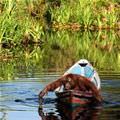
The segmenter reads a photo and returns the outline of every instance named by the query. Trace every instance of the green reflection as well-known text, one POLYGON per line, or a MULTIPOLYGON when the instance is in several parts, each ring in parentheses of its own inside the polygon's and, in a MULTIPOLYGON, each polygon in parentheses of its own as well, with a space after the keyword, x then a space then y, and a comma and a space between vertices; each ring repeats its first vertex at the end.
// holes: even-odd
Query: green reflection
POLYGON ((119 34, 114 31, 104 31, 94 32, 86 31, 82 32, 82 31, 77 32, 65 31, 49 31, 45 33, 43 34, 45 34, 42 38, 43 43, 35 44, 30 44, 26 46, 18 46, 9 48, 1 48, 0 65, 0 79, 3 80, 9 80, 14 79, 17 77, 19 77, 19 73, 33 73, 36 71, 40 73, 40 72, 45 70, 50 71, 59 71, 63 72, 64 71, 72 65, 78 60, 82 58, 85 58, 92 62, 94 67, 98 70, 101 71, 109 71, 120 72, 120 47, 119 34))

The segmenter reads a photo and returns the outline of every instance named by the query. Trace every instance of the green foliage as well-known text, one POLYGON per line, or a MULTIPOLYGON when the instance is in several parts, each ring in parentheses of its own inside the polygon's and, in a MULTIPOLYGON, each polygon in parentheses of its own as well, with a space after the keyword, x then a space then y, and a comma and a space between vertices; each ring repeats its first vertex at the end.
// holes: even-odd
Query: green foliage
POLYGON ((74 23, 78 23, 84 28, 90 28, 93 26, 97 26, 94 28, 101 28, 99 29, 106 28, 119 28, 119 19, 120 13, 119 15, 120 7, 116 0, 116 2, 112 0, 108 1, 94 0, 74 0, 76 1, 70 0, 62 0, 58 1, 58 0, 53 1, 37 0, 2 0, 0 3, 0 43, 6 43, 6 42, 15 44, 19 44, 23 41, 25 43, 27 38, 28 41, 39 42, 40 39, 43 34, 44 36, 44 32, 42 31, 48 27, 47 22, 48 20, 50 24, 51 23, 60 23, 65 24, 74 23))
POLYGON ((0 61, 1 70, 0 68, 1 77, 0 79, 15 79, 16 75, 17 74, 19 69, 16 69, 20 66, 24 66, 28 72, 31 68, 35 68, 40 70, 39 71, 46 69, 48 69, 46 70, 52 69, 56 71, 61 71, 65 70, 72 65, 73 65, 73 63, 82 58, 85 58, 94 63, 93 65, 100 71, 116 71, 114 72, 120 71, 119 60, 120 62, 120 53, 119 55, 120 45, 119 36, 113 31, 108 31, 110 32, 104 31, 94 32, 94 33, 89 31, 81 32, 58 31, 54 32, 47 32, 43 38, 46 42, 42 45, 40 46, 36 44, 35 46, 31 45, 26 47, 22 47, 18 46, 17 47, 13 49, 13 48, 7 50, 7 49, 4 49, 2 55, 4 55, 0 58, 1 62, 0 61))
POLYGON ((108 65, 110 66, 109 69, 117 71, 120 70, 119 62, 120 60, 120 55, 118 51, 120 50, 119 36, 119 32, 109 31, 110 32, 105 31, 101 31, 93 33, 85 30, 94 28, 94 30, 99 29, 120 29, 120 6, 118 1, 112 0, 51 0, 1 0, 0 3, 0 59, 1 63, 0 64, 2 69, 0 69, 0 79, 14 79, 18 70, 13 66, 20 66, 22 65, 29 69, 28 65, 34 67, 40 66, 40 69, 47 68, 54 68, 57 70, 61 69, 65 69, 72 65, 73 63, 81 58, 86 58, 96 63, 95 66, 100 69, 107 69, 108 65), (58 25, 58 28, 70 28, 69 25, 74 29, 76 29, 76 26, 81 27, 86 31, 84 32, 64 31, 51 31, 54 29, 51 29, 52 24, 58 25))
POLYGON ((65 23, 73 22, 79 23, 83 26, 87 27, 96 26, 101 28, 106 26, 106 28, 110 27, 114 28, 116 23, 119 21, 118 17, 119 15, 120 7, 118 3, 111 0, 110 1, 92 0, 74 0, 76 1, 70 0, 64 0, 66 1, 62 1, 60 6, 56 8, 53 8, 51 7, 52 20, 56 22, 65 23))
MULTIPOLYGON (((32 41, 38 42, 41 36, 41 34, 44 34, 42 29, 43 29, 44 26, 43 21, 39 20, 38 21, 35 17, 34 19, 31 14, 32 10, 34 11, 35 10, 31 7, 35 5, 34 1, 29 1, 28 3, 28 0, 24 1, 14 0, 3 0, 2 2, 3 8, 3 10, 0 14, 0 43, 4 42, 5 43, 11 43, 18 44, 22 42, 20 41, 24 41, 24 37, 27 37, 32 36, 30 37, 34 40, 32 41)), ((37 13, 40 14, 42 13, 37 13)), ((39 19, 41 19, 40 17, 39 19)))

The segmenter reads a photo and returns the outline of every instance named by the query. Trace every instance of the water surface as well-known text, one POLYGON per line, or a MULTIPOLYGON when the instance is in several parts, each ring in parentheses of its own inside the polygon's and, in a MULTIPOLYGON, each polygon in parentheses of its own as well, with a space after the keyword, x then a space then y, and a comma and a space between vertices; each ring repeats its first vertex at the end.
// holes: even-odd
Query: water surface
POLYGON ((72 119, 79 120, 119 120, 120 118, 119 111, 120 113, 120 51, 120 43, 119 34, 114 31, 84 31, 86 32, 78 31, 75 32, 71 31, 54 31, 46 31, 45 35, 40 38, 46 41, 39 45, 39 44, 24 46, 19 45, 14 47, 8 48, 1 48, 0 61, 0 120, 39 120, 43 119, 56 120, 68 120, 72 119), (45 86, 47 84, 58 78, 70 67, 77 61, 83 58, 88 59, 97 70, 100 75, 101 80, 102 84, 102 95, 104 100, 103 102, 103 106, 92 106, 91 108, 88 106, 76 108, 72 110, 61 105, 56 102, 56 97, 54 93, 48 93, 44 100, 43 109, 39 109, 38 94, 45 86))
POLYGON ((47 84, 52 81, 58 78, 62 73, 54 72, 44 72, 44 75, 43 73, 39 74, 39 77, 34 76, 33 78, 26 78, 27 74, 20 74, 20 79, 16 78, 16 80, 10 82, 6 81, 1 82, 0 87, 1 94, 0 95, 0 119, 3 120, 27 120, 25 119, 34 120, 39 120, 43 119, 58 120, 65 119, 67 120, 69 115, 70 114, 77 119, 83 119, 81 120, 88 119, 88 118, 92 120, 96 119, 105 120, 109 119, 110 120, 114 119, 115 120, 119 120, 120 116, 119 114, 120 110, 120 80, 114 79, 115 80, 109 79, 103 79, 102 77, 102 95, 104 99, 103 105, 102 107, 98 109, 78 108, 72 111, 65 108, 56 103, 55 99, 56 97, 54 93, 50 92, 45 98, 43 106, 43 109, 38 111, 39 106, 38 99, 38 94, 41 89, 47 84))

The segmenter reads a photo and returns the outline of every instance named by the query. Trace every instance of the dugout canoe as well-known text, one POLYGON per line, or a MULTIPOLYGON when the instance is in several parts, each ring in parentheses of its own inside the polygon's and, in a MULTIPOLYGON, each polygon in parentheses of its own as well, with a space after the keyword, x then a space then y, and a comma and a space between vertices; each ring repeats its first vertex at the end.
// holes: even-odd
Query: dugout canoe
POLYGON ((88 104, 92 102, 94 97, 93 97, 92 93, 88 92, 79 91, 73 90, 66 90, 68 91, 60 92, 56 92, 56 96, 57 96, 59 101, 67 105, 75 106, 88 104))

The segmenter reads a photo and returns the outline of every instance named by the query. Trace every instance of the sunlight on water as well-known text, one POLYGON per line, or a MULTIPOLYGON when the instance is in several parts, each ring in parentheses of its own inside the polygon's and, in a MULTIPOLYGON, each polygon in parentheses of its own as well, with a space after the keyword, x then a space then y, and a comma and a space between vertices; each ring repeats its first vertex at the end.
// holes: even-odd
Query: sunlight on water
POLYGON ((120 110, 120 65, 119 40, 114 32, 107 32, 109 33, 103 31, 94 33, 85 31, 85 32, 56 31, 55 33, 50 32, 43 37, 48 43, 44 43, 44 47, 36 46, 38 45, 33 46, 23 47, 21 48, 17 47, 13 49, 8 49, 10 50, 5 49, 2 51, 3 55, 0 59, 0 116, 0 120, 41 120, 41 119, 45 120, 49 118, 51 120, 70 120, 74 119, 87 120, 85 119, 92 120, 119 120, 120 116, 119 114, 120 110), (73 109, 65 108, 61 105, 56 102, 56 97, 54 93, 48 93, 44 100, 43 109, 39 109, 38 95, 41 90, 49 83, 58 78, 71 66, 77 61, 82 58, 87 58, 93 65, 98 72, 100 76, 102 84, 102 95, 104 100, 102 106, 97 106, 90 109, 89 106, 84 107, 80 107, 73 109), (103 39, 103 35, 105 35, 107 39, 103 39), (7 51, 6 55, 3 54, 7 51))
MULTIPOLYGON (((25 120, 29 118, 29 120, 35 120, 42 119, 41 116, 42 114, 42 117, 47 119, 47 117, 53 119, 57 118, 58 119, 64 119, 68 117, 69 119, 69 114, 67 117, 67 114, 74 113, 71 117, 82 118, 83 116, 89 119, 92 113, 94 117, 98 118, 98 117, 103 120, 109 119, 110 120, 113 118, 116 120, 118 120, 120 109, 120 88, 120 81, 118 80, 113 80, 109 79, 107 80, 102 78, 102 95, 104 99, 103 106, 102 108, 90 110, 87 108, 75 108, 75 109, 71 111, 67 111, 67 107, 66 109, 61 108, 56 102, 55 99, 56 98, 55 94, 50 92, 45 98, 43 106, 43 110, 39 110, 39 113, 38 110, 39 106, 38 99, 38 94, 41 89, 47 84, 52 81, 58 78, 62 73, 60 74, 48 72, 44 73, 44 77, 34 78, 33 79, 29 78, 23 78, 23 74, 22 76, 21 74, 22 78, 16 80, 12 82, 1 82, 0 87, 1 91, 0 98, 0 115, 1 120, 17 120, 21 119, 25 120), (79 111, 79 114, 78 112, 76 113, 75 111, 79 111), (38 81, 43 81, 41 82, 38 81)), ((42 73, 38 75, 42 76, 42 73)))

